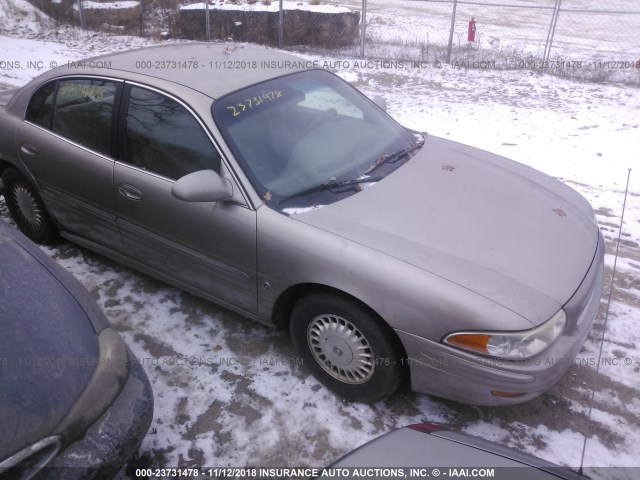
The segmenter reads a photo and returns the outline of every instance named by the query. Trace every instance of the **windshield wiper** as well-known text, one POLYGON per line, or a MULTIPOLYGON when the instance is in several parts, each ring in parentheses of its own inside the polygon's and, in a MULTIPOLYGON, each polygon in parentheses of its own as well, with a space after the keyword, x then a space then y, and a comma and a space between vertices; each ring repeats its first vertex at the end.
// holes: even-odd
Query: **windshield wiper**
POLYGON ((423 146, 424 142, 421 142, 407 147, 403 149, 393 152, 382 157, 377 160, 374 165, 368 168, 364 173, 368 174, 372 172, 381 166, 388 163, 394 163, 398 161, 407 156, 413 152, 419 149, 423 146))
POLYGON ((373 183, 377 182, 383 178, 383 176, 378 176, 374 177, 365 177, 337 182, 334 180, 311 187, 284 197, 277 202, 279 204, 283 203, 291 199, 313 193, 325 190, 329 190, 333 193, 341 193, 350 190, 353 186, 364 183, 373 183))

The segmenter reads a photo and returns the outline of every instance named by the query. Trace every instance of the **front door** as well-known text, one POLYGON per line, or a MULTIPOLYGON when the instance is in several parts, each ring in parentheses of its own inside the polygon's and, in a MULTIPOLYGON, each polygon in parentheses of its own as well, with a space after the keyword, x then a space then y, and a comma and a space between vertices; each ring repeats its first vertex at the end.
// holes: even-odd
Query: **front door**
POLYGON ((169 278, 214 298, 218 302, 240 309, 250 314, 256 314, 256 212, 247 206, 229 202, 186 202, 173 197, 171 190, 175 181, 186 174, 205 169, 221 172, 221 156, 202 125, 185 105, 161 92, 133 85, 126 85, 120 147, 121 160, 115 163, 114 182, 118 223, 126 253, 134 260, 169 278))

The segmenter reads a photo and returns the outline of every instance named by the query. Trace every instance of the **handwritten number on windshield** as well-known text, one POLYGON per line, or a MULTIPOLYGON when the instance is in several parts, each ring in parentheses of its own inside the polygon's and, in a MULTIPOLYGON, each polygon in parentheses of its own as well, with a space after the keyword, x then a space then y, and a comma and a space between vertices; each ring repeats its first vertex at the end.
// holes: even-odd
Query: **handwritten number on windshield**
POLYGON ((233 117, 237 117, 244 112, 249 109, 249 110, 259 106, 263 104, 265 100, 272 101, 276 99, 282 97, 282 90, 274 90, 265 93, 259 96, 255 96, 252 98, 248 98, 243 101, 236 104, 232 105, 226 107, 227 110, 231 111, 233 117))

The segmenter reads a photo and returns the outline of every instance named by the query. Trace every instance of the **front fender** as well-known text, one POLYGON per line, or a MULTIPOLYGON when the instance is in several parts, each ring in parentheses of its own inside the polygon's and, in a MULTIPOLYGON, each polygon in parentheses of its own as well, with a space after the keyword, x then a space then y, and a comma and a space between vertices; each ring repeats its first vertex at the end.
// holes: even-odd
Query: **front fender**
POLYGON ((393 328, 436 341, 452 331, 467 329, 517 330, 530 328, 534 325, 524 318, 485 298, 461 286, 383 253, 321 229, 296 220, 295 216, 286 216, 265 206, 258 209, 258 312, 260 320, 269 323, 277 299, 291 287, 302 284, 324 285, 343 292, 363 302, 393 328))

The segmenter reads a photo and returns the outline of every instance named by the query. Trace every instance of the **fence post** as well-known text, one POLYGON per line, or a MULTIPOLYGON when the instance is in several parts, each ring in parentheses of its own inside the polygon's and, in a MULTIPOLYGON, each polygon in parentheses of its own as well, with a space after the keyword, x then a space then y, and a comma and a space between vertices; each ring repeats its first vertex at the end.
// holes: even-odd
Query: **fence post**
POLYGON ((206 18, 205 23, 206 33, 206 37, 207 41, 211 41, 210 22, 209 0, 204 0, 205 4, 205 12, 206 18))
POLYGON ((556 2, 553 13, 548 34, 546 39, 544 52, 543 55, 543 62, 541 70, 543 71, 545 69, 545 65, 548 60, 555 33, 558 15, 559 13, 561 0, 556 0, 556 2))
POLYGON ((140 0, 140 30, 139 28, 140 32, 139 33, 142 38, 144 35, 144 22, 143 18, 144 10, 144 5, 142 0, 140 0))
POLYGON ((367 0, 362 0, 362 10, 361 27, 360 50, 360 57, 364 59, 365 43, 366 18, 366 12, 367 0))
POLYGON ((78 4, 80 21, 81 27, 82 29, 86 29, 86 24, 84 12, 83 7, 83 0, 78 0, 78 4))
POLYGON ((283 49, 283 45, 284 41, 283 39, 284 19, 283 4, 283 0, 279 0, 279 16, 278 37, 278 42, 279 48, 283 49))
POLYGON ((455 21, 457 5, 457 0, 454 0, 453 5, 451 23, 450 32, 447 50, 447 54, 446 63, 450 64, 451 59, 452 47, 453 38, 454 32, 455 21))

